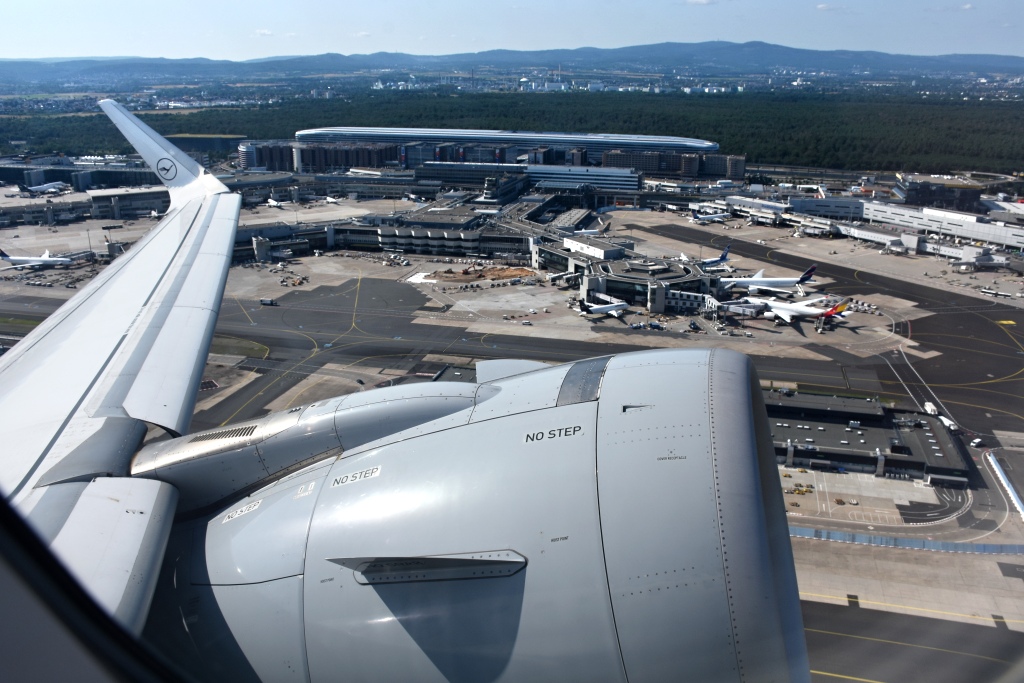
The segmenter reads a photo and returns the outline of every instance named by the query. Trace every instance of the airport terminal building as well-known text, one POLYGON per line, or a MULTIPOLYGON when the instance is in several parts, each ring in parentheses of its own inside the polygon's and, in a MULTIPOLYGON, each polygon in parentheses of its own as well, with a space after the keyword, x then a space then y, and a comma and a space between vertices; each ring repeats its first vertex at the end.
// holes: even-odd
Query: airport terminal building
POLYGON ((544 164, 581 163, 584 158, 600 159, 603 153, 617 151, 673 153, 677 154, 714 153, 719 149, 718 143, 694 138, 616 134, 536 132, 499 130, 359 127, 332 127, 297 131, 295 135, 296 143, 386 144, 399 146, 400 166, 413 167, 427 161, 491 161, 499 163, 512 162, 526 154, 530 163, 544 164))

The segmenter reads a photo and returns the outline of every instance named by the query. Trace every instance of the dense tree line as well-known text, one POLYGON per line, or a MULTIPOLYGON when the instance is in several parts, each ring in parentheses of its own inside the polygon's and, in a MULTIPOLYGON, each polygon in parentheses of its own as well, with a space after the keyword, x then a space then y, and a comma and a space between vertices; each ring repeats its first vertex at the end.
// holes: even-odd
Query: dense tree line
MULTIPOLYGON (((239 134, 258 139, 291 139, 297 129, 326 126, 357 125, 420 127, 446 127, 674 135, 718 141, 724 153, 747 155, 749 163, 772 163, 862 170, 941 172, 959 169, 1005 172, 1024 170, 1024 106, 1012 102, 937 100, 903 97, 877 97, 752 93, 713 96, 622 93, 466 94, 453 91, 445 93, 385 92, 331 100, 297 100, 251 109, 210 109, 187 114, 169 113, 147 114, 141 117, 161 133, 210 133, 239 134)), ((0 117, 0 153, 20 151, 9 142, 23 139, 36 154, 57 150, 76 155, 127 151, 127 145, 103 115, 0 117)))

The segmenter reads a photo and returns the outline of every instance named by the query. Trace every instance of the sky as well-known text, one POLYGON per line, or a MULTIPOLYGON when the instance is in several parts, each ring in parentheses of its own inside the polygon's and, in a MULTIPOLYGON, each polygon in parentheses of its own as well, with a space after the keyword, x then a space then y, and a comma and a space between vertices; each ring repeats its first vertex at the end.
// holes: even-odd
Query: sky
POLYGON ((15 2, 4 8, 5 37, 0 42, 0 59, 94 56, 193 57, 237 60, 322 53, 363 54, 384 51, 426 55, 477 52, 496 48, 524 50, 586 47, 617 47, 665 42, 762 41, 792 47, 825 50, 868 50, 919 55, 978 53, 1024 56, 1024 0, 725 0, 499 0, 334 0, 247 0, 243 2, 195 0, 156 3, 143 0, 49 0, 45 3, 15 2))

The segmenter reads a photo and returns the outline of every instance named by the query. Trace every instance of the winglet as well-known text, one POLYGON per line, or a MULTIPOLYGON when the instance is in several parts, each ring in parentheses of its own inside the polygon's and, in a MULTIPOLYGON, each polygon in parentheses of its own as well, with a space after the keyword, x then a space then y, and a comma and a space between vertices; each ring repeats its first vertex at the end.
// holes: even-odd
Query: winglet
POLYGON ((115 101, 107 99, 99 102, 101 108, 144 159, 149 166, 171 193, 173 204, 176 199, 186 199, 191 197, 191 192, 187 193, 188 197, 181 197, 179 190, 189 186, 201 187, 201 194, 228 192, 227 188, 195 161, 173 145, 115 101))

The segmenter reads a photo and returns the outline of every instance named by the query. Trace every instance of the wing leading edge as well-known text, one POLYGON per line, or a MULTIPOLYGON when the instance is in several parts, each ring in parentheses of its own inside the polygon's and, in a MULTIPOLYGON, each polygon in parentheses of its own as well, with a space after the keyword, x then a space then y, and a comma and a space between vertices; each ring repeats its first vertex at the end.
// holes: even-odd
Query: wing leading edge
POLYGON ((141 628, 152 594, 151 581, 160 563, 178 496, 173 486, 127 479, 129 460, 140 445, 148 422, 177 435, 187 431, 226 281, 241 199, 188 157, 116 103, 106 100, 100 106, 158 174, 171 193, 171 206, 160 224, 0 359, 0 432, 6 441, 0 468, 0 489, 104 608, 130 628, 141 628))

